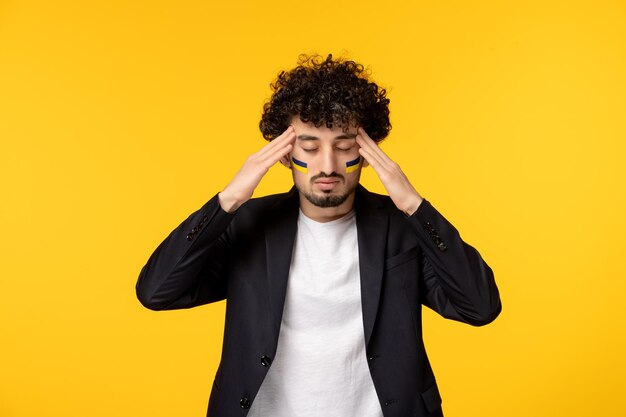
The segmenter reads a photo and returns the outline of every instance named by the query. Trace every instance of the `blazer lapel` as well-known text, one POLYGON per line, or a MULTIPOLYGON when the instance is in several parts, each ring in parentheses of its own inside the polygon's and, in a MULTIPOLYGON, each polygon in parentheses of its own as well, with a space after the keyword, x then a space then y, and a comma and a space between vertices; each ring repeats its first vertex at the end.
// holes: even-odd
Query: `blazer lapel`
MULTIPOLYGON (((359 183, 355 191, 355 203, 362 306, 365 344, 368 345, 376 318, 382 284, 388 216, 382 208, 382 202, 376 198, 359 183)), ((278 341, 286 292, 287 284, 297 229, 297 219, 299 211, 299 194, 294 185, 271 209, 273 214, 265 225, 267 277, 268 282, 271 325, 274 335, 274 340, 278 341)))
POLYGON ((381 209, 383 205, 381 201, 375 198, 373 194, 366 190, 362 185, 358 184, 356 190, 355 203, 358 245, 362 309, 364 329, 365 346, 368 346, 377 314, 384 270, 384 259, 386 248, 388 221, 388 213, 381 209))
POLYGON ((285 298, 287 284, 297 227, 297 219, 299 210, 299 195, 296 187, 292 186, 291 190, 271 207, 272 216, 265 224, 267 279, 271 322, 271 327, 274 334, 274 341, 278 340, 285 298))

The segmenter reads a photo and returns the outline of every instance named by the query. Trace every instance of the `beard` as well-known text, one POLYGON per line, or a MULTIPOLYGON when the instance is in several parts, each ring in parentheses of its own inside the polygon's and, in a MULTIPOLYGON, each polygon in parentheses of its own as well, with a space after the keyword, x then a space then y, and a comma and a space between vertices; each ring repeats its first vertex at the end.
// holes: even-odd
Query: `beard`
POLYGON ((331 207, 336 207, 340 205, 347 200, 347 199, 355 190, 358 183, 355 183, 353 187, 346 192, 342 194, 332 194, 332 190, 328 190, 328 192, 322 191, 325 195, 318 195, 313 193, 309 193, 297 187, 301 194, 310 202, 314 205, 320 207, 324 208, 331 207))
MULTIPOLYGON (((301 195, 302 195, 312 204, 318 207, 326 208, 331 207, 337 207, 346 201, 351 194, 355 192, 356 187, 358 186, 361 175, 361 169, 358 169, 356 180, 354 183, 344 194, 333 194, 333 190, 322 190, 323 195, 319 195, 312 192, 308 192, 300 187, 297 183, 295 176, 297 174, 292 169, 292 173, 294 184, 301 195)), ((345 176, 333 172, 332 174, 328 175, 321 173, 314 176, 309 180, 312 183, 320 178, 337 178, 345 182, 345 176)))

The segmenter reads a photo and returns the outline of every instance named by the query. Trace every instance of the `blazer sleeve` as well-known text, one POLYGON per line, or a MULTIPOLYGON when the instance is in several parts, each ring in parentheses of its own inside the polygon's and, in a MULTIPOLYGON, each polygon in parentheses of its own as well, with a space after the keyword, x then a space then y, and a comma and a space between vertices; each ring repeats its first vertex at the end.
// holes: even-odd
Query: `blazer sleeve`
POLYGON ((136 295, 141 304, 150 310, 167 310, 189 308, 225 299, 227 287, 227 261, 230 245, 227 229, 236 214, 224 211, 219 203, 218 192, 212 198, 174 229, 155 250, 141 270, 136 285, 136 295))
POLYGON ((485 325, 491 322, 500 314, 502 307, 498 289, 495 281, 493 272, 475 248, 463 241, 455 227, 425 199, 424 199, 416 211, 407 219, 417 234, 419 244, 422 249, 420 291, 422 303, 446 318, 477 326, 485 325))

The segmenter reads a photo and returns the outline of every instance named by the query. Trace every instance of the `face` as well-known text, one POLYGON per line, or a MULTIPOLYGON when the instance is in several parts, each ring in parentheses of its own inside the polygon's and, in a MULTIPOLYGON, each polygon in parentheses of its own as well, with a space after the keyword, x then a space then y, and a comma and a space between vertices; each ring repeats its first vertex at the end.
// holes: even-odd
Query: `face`
POLYGON ((311 123, 303 123, 296 115, 290 124, 295 128, 296 138, 292 152, 280 161, 285 165, 291 167, 294 183, 300 194, 310 205, 321 208, 339 207, 351 198, 359 181, 362 166, 366 166, 358 151, 359 147, 356 142, 357 126, 352 126, 345 132, 340 128, 334 126, 330 129, 325 126, 316 127, 311 123))

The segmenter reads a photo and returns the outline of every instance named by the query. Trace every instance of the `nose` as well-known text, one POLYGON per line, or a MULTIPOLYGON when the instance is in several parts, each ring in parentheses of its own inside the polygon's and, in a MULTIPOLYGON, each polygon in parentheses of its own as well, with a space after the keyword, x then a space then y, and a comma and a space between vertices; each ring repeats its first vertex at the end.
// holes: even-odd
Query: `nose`
POLYGON ((325 149, 324 151, 320 152, 321 156, 320 155, 321 160, 319 161, 320 165, 319 167, 322 172, 328 175, 334 172, 339 172, 336 166, 336 156, 330 149, 325 149))

